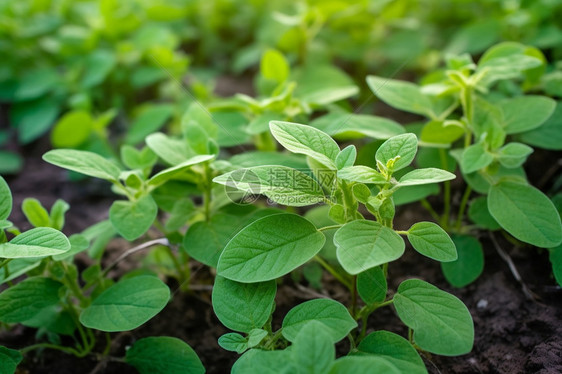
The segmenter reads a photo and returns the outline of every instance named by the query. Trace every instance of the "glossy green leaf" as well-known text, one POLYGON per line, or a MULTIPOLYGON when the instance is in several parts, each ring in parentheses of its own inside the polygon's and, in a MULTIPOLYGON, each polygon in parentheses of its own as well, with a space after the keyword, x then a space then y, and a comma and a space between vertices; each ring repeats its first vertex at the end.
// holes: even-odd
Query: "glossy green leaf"
POLYGON ((271 133, 280 144, 293 153, 304 154, 313 158, 327 167, 335 170, 335 160, 340 151, 338 144, 327 134, 317 129, 310 126, 293 123, 276 121, 270 121, 270 127, 271 133))
POLYGON ((484 255, 482 247, 479 241, 474 237, 466 235, 453 235, 452 239, 457 249, 458 258, 454 261, 441 263, 441 267, 444 275, 447 280, 452 286, 460 288, 466 286, 476 280, 480 275, 484 268, 484 255))
POLYGON ((294 342, 302 329, 311 321, 315 321, 322 324, 325 332, 328 334, 332 342, 335 343, 343 339, 353 328, 357 327, 357 323, 349 313, 345 306, 335 300, 327 299, 313 299, 300 304, 290 310, 285 317, 282 324, 282 334, 289 341, 294 342))
POLYGON ((267 49, 262 57, 260 65, 260 71, 263 76, 268 79, 281 83, 287 80, 290 72, 290 68, 288 63, 283 54, 276 50, 272 49, 267 49))
POLYGON ((150 195, 146 195, 135 201, 123 200, 114 201, 109 211, 109 219, 119 234, 128 240, 134 240, 145 234, 152 225, 158 213, 158 207, 154 200, 150 195))
POLYGON ((336 166, 339 170, 344 168, 353 166, 354 163, 357 155, 357 151, 355 146, 354 145, 350 145, 345 148, 340 152, 336 158, 335 163, 336 161, 336 166))
POLYGON ((457 253, 455 245, 445 230, 444 230, 437 224, 430 222, 418 222, 409 229, 407 235, 408 239, 416 251, 432 259, 443 262, 449 262, 457 259, 457 253))
POLYGON ((550 150, 562 150, 562 102, 558 102, 555 110, 548 120, 536 129, 520 133, 518 139, 523 142, 531 145, 537 147, 550 150))
POLYGON ((372 333, 368 335, 362 340, 357 348, 361 352, 383 358, 387 360, 403 373, 414 374, 427 374, 427 370, 421 358, 415 348, 405 339, 398 335, 388 331, 380 330, 372 333))
POLYGON ((70 243, 67 237, 59 231, 48 227, 42 227, 29 230, 15 237, 9 242, 0 244, 0 258, 15 258, 42 257, 59 254, 66 252, 70 249, 70 243))
POLYGON ((153 276, 137 276, 120 281, 102 292, 80 315, 80 322, 87 327, 109 332, 120 331, 128 331, 139 327, 160 312, 168 303, 170 296, 170 290, 161 280, 153 276))
POLYGON ((114 181, 118 180, 121 171, 117 165, 112 162, 93 152, 68 149, 60 149, 58 150, 52 150, 43 155, 43 159, 48 162, 57 166, 64 168, 93 177, 114 181))
POLYGON ((522 165, 526 161, 528 156, 533 152, 532 148, 524 144, 515 142, 512 142, 502 147, 498 150, 497 159, 504 167, 509 168, 516 168, 522 165))
POLYGON ((257 166, 251 168, 235 170, 217 177, 212 180, 215 182, 224 185, 228 188, 236 189, 252 195, 262 194, 266 196, 271 200, 282 205, 295 206, 303 206, 312 205, 324 201, 324 194, 322 189, 316 181, 306 174, 294 169, 282 166, 257 166))
POLYGON ((176 165, 188 160, 192 156, 192 152, 189 149, 187 143, 183 140, 170 137, 162 133, 153 133, 146 137, 145 139, 147 146, 163 160, 170 165, 176 165))
POLYGON ((468 212, 468 216, 470 220, 480 227, 485 229, 492 230, 497 230, 501 227, 494 218, 493 218, 488 209, 487 200, 487 196, 481 196, 471 201, 468 212))
POLYGON ((14 350, 1 346, 0 347, 0 374, 14 374, 16 371, 19 364, 23 358, 22 354, 18 350, 14 350))
POLYGON ((169 168, 163 170, 153 176, 147 181, 150 186, 157 186, 163 183, 172 178, 178 174, 193 166, 210 160, 214 158, 214 155, 197 155, 179 164, 169 168))
POLYGON ((241 282, 257 282, 271 280, 286 274, 305 263, 320 251, 324 244, 325 238, 323 234, 317 231, 313 224, 299 216, 291 214, 275 214, 255 221, 240 231, 227 245, 219 259, 217 270, 218 274, 229 279, 241 282))
POLYGON ((3 291, 0 295, 0 321, 7 323, 20 323, 38 316, 47 309, 59 305, 59 290, 62 284, 49 278, 39 277, 33 277, 25 280, 3 291))
POLYGON ((397 109, 426 116, 431 118, 436 115, 433 113, 431 100, 427 96, 422 93, 419 86, 409 82, 374 76, 367 76, 367 83, 373 93, 379 98, 387 104, 397 109))
POLYGON ((492 154, 487 151, 484 143, 477 143, 479 144, 474 144, 465 149, 463 153, 460 162, 461 169, 464 174, 472 173, 484 168, 493 162, 494 158, 492 154))
POLYGON ((545 122, 551 116, 555 109, 556 103, 553 99, 543 96, 526 95, 517 97, 504 101, 499 104, 504 116, 504 126, 507 134, 515 134, 535 129, 545 122))
POLYGON ((28 221, 35 227, 49 227, 50 223, 50 217, 47 211, 37 199, 33 198, 26 198, 22 203, 22 210, 28 221))
POLYGON ((405 249, 405 244, 402 238, 391 229, 382 225, 377 222, 365 220, 358 220, 347 223, 337 231, 334 237, 334 242, 337 247, 337 256, 340 263, 345 270, 351 274, 358 274, 371 268, 380 265, 393 261, 401 257, 405 249))
POLYGON ((413 340, 422 349, 432 353, 448 356, 453 356, 465 354, 471 351, 474 341, 474 327, 471 315, 466 306, 456 297, 426 282, 416 279, 410 279, 401 283, 394 297, 394 305, 399 317, 406 325, 414 330, 413 340))
POLYGON ((384 184, 388 183, 384 176, 376 170, 366 166, 360 165, 355 166, 347 167, 337 171, 338 178, 354 182, 357 182, 367 184, 384 184))
POLYGON ((381 357, 369 356, 345 356, 335 361, 328 374, 346 374, 369 373, 401 374, 401 371, 389 361, 381 357))
POLYGON ((357 291, 362 300, 367 304, 379 303, 384 301, 388 290, 387 281, 382 267, 378 266, 357 274, 357 291))
POLYGON ((224 349, 229 351, 233 351, 239 354, 241 354, 249 349, 248 344, 248 340, 243 336, 237 333, 228 333, 219 337, 218 342, 219 346, 224 349))
POLYGON ((335 348, 330 333, 326 331, 323 323, 314 320, 305 324, 294 339, 291 351, 292 357, 292 362, 295 366, 298 374, 323 374, 327 372, 335 359, 335 348))
POLYGON ((417 147, 418 147, 416 134, 408 133, 409 134, 404 134, 393 137, 385 141, 378 149, 375 156, 376 160, 380 162, 385 166, 389 160, 399 157, 394 163, 393 170, 397 171, 406 167, 412 162, 417 152, 417 147))
POLYGON ((12 195, 9 187, 7 183, 4 178, 0 174, 0 220, 4 220, 9 217, 12 209, 12 195))
POLYGON ((447 123, 442 121, 430 121, 423 127, 420 138, 421 141, 429 143, 444 144, 450 144, 462 137, 465 133, 465 131, 462 127, 454 125, 447 125, 447 123))
POLYGON ((271 313, 277 288, 275 282, 271 281, 256 283, 241 283, 230 280, 217 275, 213 289, 212 298, 213 309, 218 319, 228 328, 236 331, 249 332, 254 329, 261 328, 268 319, 271 313))
POLYGON ((409 186, 429 184, 447 181, 454 179, 457 177, 452 173, 441 169, 431 168, 425 168, 421 169, 416 169, 409 172, 402 176, 399 181, 398 186, 409 186))
POLYGON ((0 271, 0 284, 3 284, 17 278, 33 269, 38 267, 41 263, 41 258, 34 258, 20 258, 12 260, 3 267, 0 271))
POLYGON ((538 247, 547 248, 556 246, 562 242, 562 227, 560 216, 551 201, 539 190, 529 185, 504 180, 490 188, 488 196, 488 208, 492 216, 505 230, 518 239, 538 247))
POLYGON ((135 147, 128 145, 123 145, 120 150, 120 155, 123 162, 128 168, 133 169, 142 169, 150 167, 154 165, 157 161, 158 157, 149 147, 145 147, 141 150, 137 150, 135 147))
POLYGON ((137 369, 140 374, 205 374, 205 369, 196 353, 188 344, 177 338, 171 337, 162 336, 158 337, 148 337, 137 340, 133 345, 126 353, 125 361, 137 369))
POLYGON ((86 141, 92 132, 93 120, 89 112, 81 110, 77 110, 66 113, 55 125, 51 134, 51 141, 54 147, 59 148, 76 148, 86 141))

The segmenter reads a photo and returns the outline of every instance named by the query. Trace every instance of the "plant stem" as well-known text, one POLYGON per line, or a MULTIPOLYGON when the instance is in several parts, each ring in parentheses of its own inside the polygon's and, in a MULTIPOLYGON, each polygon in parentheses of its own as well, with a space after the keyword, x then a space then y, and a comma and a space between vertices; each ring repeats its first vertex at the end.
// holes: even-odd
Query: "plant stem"
POLYGON ((79 357, 81 353, 72 348, 68 347, 61 346, 53 344, 45 343, 39 343, 24 348, 20 350, 20 354, 24 355, 30 351, 37 349, 46 348, 58 350, 62 351, 66 353, 72 354, 79 357))
POLYGON ((313 258, 333 276, 351 291, 352 291, 352 284, 347 280, 333 268, 330 264, 323 260, 320 256, 317 255, 313 258))
POLYGON ((461 201, 459 210, 458 215, 455 226, 456 231, 460 230, 465 211, 468 201, 469 198, 472 191, 471 187, 467 185, 461 201))
POLYGON ((441 218, 434 209, 433 209, 431 205, 427 200, 428 199, 421 199, 420 202, 423 207, 427 210, 435 221, 440 222, 441 218))
POLYGON ((332 226, 327 226, 319 228, 318 231, 324 231, 333 229, 337 229, 343 226, 344 225, 330 225, 332 226))
POLYGON ((351 300, 351 315, 355 317, 357 306, 357 275, 353 275, 352 279, 351 300))
POLYGON ((205 177, 204 194, 203 198, 204 208, 205 219, 208 223, 211 217, 211 208, 210 210, 211 202, 211 189, 212 185, 211 180, 211 174, 209 166, 207 162, 204 165, 204 179, 205 177))
MULTIPOLYGON (((444 181, 444 207, 443 214, 441 218, 441 226, 447 231, 448 227, 449 227, 451 199, 451 186, 450 181, 444 181)), ((443 170, 448 170, 448 165, 447 156, 444 149, 439 149, 439 153, 443 170)))
POLYGON ((277 330, 270 340, 264 345, 264 349, 270 350, 270 348, 274 348, 275 343, 281 338, 282 334, 282 329, 278 329, 280 330, 277 330))

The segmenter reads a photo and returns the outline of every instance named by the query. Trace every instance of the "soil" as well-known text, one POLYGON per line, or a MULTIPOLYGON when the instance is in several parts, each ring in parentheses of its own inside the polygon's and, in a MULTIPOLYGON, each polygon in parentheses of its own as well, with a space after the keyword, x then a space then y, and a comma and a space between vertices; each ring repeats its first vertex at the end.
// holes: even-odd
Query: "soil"
MULTIPOLYGON (((472 284, 462 289, 451 288, 443 277, 438 263, 425 258, 410 249, 402 258, 389 266, 390 289, 395 290, 401 281, 413 277, 423 279, 457 296, 467 305, 474 319, 476 335, 474 349, 470 354, 458 357, 428 356, 424 358, 428 371, 433 374, 474 373, 503 373, 507 374, 530 373, 553 374, 562 372, 562 291, 552 278, 547 252, 531 248, 516 248, 497 234, 497 242, 510 256, 527 287, 538 296, 537 300, 528 299, 507 265, 498 254, 495 245, 487 235, 480 238, 484 245, 486 266, 483 275, 472 284)), ((148 336, 174 336, 186 341, 198 354, 209 373, 227 373, 239 355, 221 349, 217 343, 218 337, 227 332, 214 315, 211 307, 209 286, 212 276, 206 268, 194 263, 194 277, 191 283, 201 285, 200 289, 189 294, 176 291, 172 300, 166 308, 152 320, 134 331, 114 334, 110 356, 116 358, 123 357, 126 349, 136 340, 148 336)), ((46 164, 37 157, 49 148, 45 141, 23 150, 28 156, 25 168, 18 176, 7 179, 14 196, 14 210, 10 219, 22 228, 26 228, 19 206, 24 197, 36 197, 48 207, 58 198, 63 198, 70 203, 65 232, 69 234, 75 233, 106 217, 112 199, 107 185, 90 180, 78 182, 68 182, 64 171, 46 164)), ((117 373, 121 374, 136 373, 135 369, 115 359, 100 362, 95 356, 79 359, 57 351, 47 350, 27 355, 17 372, 34 374, 51 373, 117 373)), ((324 290, 311 290, 306 284, 298 285, 289 277, 285 277, 279 287, 273 328, 278 328, 286 312, 296 304, 323 294, 343 302, 347 302, 347 295, 334 280, 325 274, 324 290)), ((369 318, 369 331, 384 329, 404 335, 408 333, 391 308, 383 308, 369 318)), ((35 342, 36 330, 18 325, 7 331, 0 332, 0 344, 12 348, 20 348, 35 342)), ((397 227, 405 227, 422 219, 429 219, 417 205, 400 208, 397 213, 397 227)), ((114 258, 131 245, 123 241, 117 241, 108 248, 107 256, 114 258)), ((346 354, 348 346, 346 341, 338 344, 338 354, 346 354)), ((171 279, 168 283, 173 291, 179 288, 171 279)), ((129 262, 122 270, 136 266, 136 262, 129 262)))

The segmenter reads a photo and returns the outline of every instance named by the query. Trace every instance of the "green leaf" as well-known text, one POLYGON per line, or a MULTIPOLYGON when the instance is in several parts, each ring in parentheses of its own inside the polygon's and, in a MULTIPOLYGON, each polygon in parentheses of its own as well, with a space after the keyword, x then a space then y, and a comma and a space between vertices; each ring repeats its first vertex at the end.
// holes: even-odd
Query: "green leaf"
POLYGON ((291 362, 291 354, 289 350, 280 350, 268 351, 257 349, 252 349, 240 357, 232 367, 231 374, 253 374, 257 373, 264 374, 292 374, 295 369, 291 362))
POLYGON ((340 138, 348 139, 361 138, 365 136, 377 139, 387 139, 393 136, 405 133, 404 127, 392 120, 382 117, 370 115, 366 115, 343 112, 332 112, 315 119, 311 122, 311 126, 315 127, 332 136, 336 136, 340 138))
POLYGON ((356 160, 357 152, 355 145, 349 145, 341 151, 336 158, 335 162, 338 170, 348 167, 352 167, 356 160))
POLYGON ((143 169, 151 167, 158 161, 158 157, 149 147, 145 147, 141 150, 138 150, 132 146, 128 145, 123 145, 120 150, 120 155, 123 162, 128 168, 133 169, 143 169))
POLYGON ((335 348, 330 335, 326 330, 324 323, 313 320, 304 325, 300 330, 293 342, 291 353, 292 357, 292 363, 296 366, 298 374, 323 374, 327 372, 335 359, 335 348))
POLYGON ((130 144, 136 144, 143 141, 147 136, 159 130, 173 114, 174 106, 167 104, 153 105, 147 105, 135 119, 128 131, 125 137, 125 143, 130 144))
POLYGON ((316 230, 313 224, 301 217, 293 214, 276 214, 259 219, 240 231, 227 245, 219 259, 217 270, 218 274, 232 280, 243 282, 256 282, 265 281, 277 278, 286 274, 305 263, 317 254, 323 246, 325 241, 324 235, 316 230))
POLYGON ((295 154, 287 154, 276 152, 250 151, 238 154, 230 158, 229 162, 233 165, 240 168, 247 168, 256 166, 271 165, 277 165, 289 167, 295 169, 307 169, 308 167, 306 160, 303 156, 295 154))
POLYGON ((47 211, 37 199, 33 198, 26 198, 22 203, 22 210, 28 221, 35 227, 50 227, 50 219, 49 214, 47 211))
POLYGON ((421 169, 416 169, 408 173, 401 177, 399 181, 398 186, 408 186, 428 184, 436 183, 451 180, 457 178, 454 174, 444 170, 435 168, 425 168, 421 169))
MULTIPOLYGON (((168 303, 170 296, 170 290, 161 280, 153 276, 138 276, 120 281, 102 292, 80 315, 80 321, 84 326, 108 332, 127 331, 137 328, 159 313, 168 303)), ((151 359, 157 357, 150 355, 151 359)))
POLYGON ((29 230, 17 236, 7 243, 0 243, 0 258, 15 258, 42 257, 64 253, 70 249, 70 244, 68 239, 64 234, 57 230, 46 227, 42 227, 29 230))
POLYGON ((498 230, 501 226, 497 222, 491 215, 488 209, 486 196, 480 196, 473 200, 470 204, 468 212, 468 216, 472 222, 473 222, 478 226, 485 229, 492 230, 498 230))
POLYGON ((388 182, 381 173, 369 167, 361 165, 346 167, 340 170, 338 170, 337 174, 338 178, 354 182, 369 184, 384 184, 388 183, 388 182))
POLYGON ((374 355, 386 359, 396 367, 401 373, 416 374, 427 374, 427 370, 421 358, 414 347, 405 339, 398 335, 388 331, 381 330, 372 333, 368 335, 362 340, 357 348, 360 352, 364 352, 370 355, 374 355))
POLYGON ((248 344, 248 339, 241 335, 237 333, 228 333, 219 337, 218 342, 219 346, 225 350, 237 352, 238 354, 242 354, 244 352, 249 349, 248 344))
POLYGON ((562 227, 560 216, 551 201, 539 190, 529 185, 504 180, 490 188, 488 196, 488 208, 492 216, 503 228, 517 239, 542 248, 550 248, 559 245, 562 241, 562 227))
POLYGON ((29 70, 18 82, 17 88, 14 94, 14 101, 21 101, 33 99, 43 95, 52 89, 57 85, 59 78, 58 74, 54 68, 40 68, 33 70, 29 70))
POLYGON ((125 361, 137 369, 140 374, 205 374, 205 369, 196 353, 188 344, 177 338, 171 337, 162 336, 158 337, 149 337, 138 340, 132 346, 126 353, 125 361))
POLYGON ((290 310, 285 317, 282 324, 282 334, 289 341, 294 342, 297 337, 304 327, 311 321, 315 321, 322 324, 325 332, 329 335, 332 343, 336 343, 344 338, 353 328, 357 327, 357 323, 349 313, 345 306, 335 300, 327 299, 313 299, 300 304, 290 310))
POLYGON ((504 167, 509 168, 516 168, 522 165, 526 160, 529 155, 533 152, 532 148, 526 145, 521 143, 512 142, 498 149, 497 159, 504 167))
POLYGON ((428 96, 423 94, 419 86, 412 83, 375 76, 367 76, 367 84, 376 96, 387 104, 397 109, 426 116, 431 118, 435 117, 432 107, 432 103, 428 96))
POLYGON ((188 160, 192 156, 192 152, 188 149, 187 143, 183 140, 172 138, 162 133, 153 133, 146 137, 145 141, 148 147, 163 160, 170 165, 176 165, 188 160))
POLYGON ((310 126, 288 122, 270 121, 270 131, 279 143, 292 152, 309 156, 331 169, 336 171, 335 161, 340 149, 338 145, 330 136, 323 132, 310 126))
POLYGON ((61 199, 57 199, 51 208, 50 215, 50 226, 58 230, 62 230, 64 226, 65 222, 65 214, 70 208, 69 204, 65 202, 65 201, 61 199))
POLYGON ((117 63, 116 57, 113 51, 99 49, 92 52, 86 59, 86 68, 80 84, 85 88, 91 88, 103 82, 117 63))
POLYGON ((12 195, 9 187, 7 183, 4 178, 0 174, 0 220, 6 220, 10 215, 12 208, 12 195))
POLYGON ((400 374, 403 373, 389 361, 381 357, 369 356, 346 356, 336 360, 328 374, 345 374, 368 373, 400 374))
POLYGON ((71 249, 69 251, 56 255, 51 256, 55 261, 59 261, 70 257, 85 250, 90 246, 90 242, 84 235, 80 234, 74 234, 69 237, 69 241, 71 245, 71 249))
POLYGON ((230 280, 220 276, 216 276, 214 287, 213 286, 212 299, 213 309, 218 319, 227 327, 233 330, 247 333, 254 329, 261 328, 266 322, 271 314, 277 289, 275 281, 262 282, 258 283, 241 283, 230 280))
POLYGON ((121 172, 120 168, 112 162, 93 152, 68 149, 61 149, 57 150, 52 150, 43 155, 43 159, 48 162, 57 166, 67 169, 93 177, 99 178, 111 181, 117 181, 121 172))
POLYGON ((388 290, 387 281, 382 267, 378 266, 357 274, 357 291, 362 300, 367 304, 379 303, 384 301, 388 290))
POLYGON ((447 122, 434 120, 429 122, 423 127, 420 138, 421 141, 429 143, 444 144, 450 144, 454 142, 460 138, 465 134, 465 130, 461 127, 456 125, 451 124, 447 124, 447 122))
POLYGON ((545 149, 554 150, 562 150, 562 102, 559 101, 554 112, 546 122, 536 129, 524 132, 519 135, 518 139, 533 146, 545 149))
POLYGON ((552 265, 552 270, 555 278, 558 285, 562 286, 562 245, 557 246, 557 247, 549 249, 549 259, 552 265))
POLYGON ((3 291, 0 295, 0 321, 7 323, 20 323, 38 316, 47 309, 59 305, 59 290, 62 286, 62 284, 49 278, 39 277, 33 277, 25 280, 3 291))
POLYGON ((554 112, 557 102, 550 98, 543 96, 526 95, 517 97, 501 102, 499 105, 503 113, 504 119, 503 124, 507 134, 515 134, 535 129, 544 123, 554 112))
POLYGON ((120 200, 113 203, 109 211, 109 219, 119 234, 128 240, 134 240, 145 234, 152 225, 157 216, 158 211, 158 207, 154 200, 150 195, 146 195, 135 201, 120 200))
POLYGON ((18 259, 13 259, 0 270, 0 284, 3 284, 17 278, 22 275, 37 267, 41 264, 41 258, 20 258, 18 259))
POLYGON ((441 263, 441 267, 444 275, 447 280, 452 286, 460 288, 465 286, 471 283, 479 277, 484 268, 484 255, 482 247, 479 241, 474 237, 466 235, 453 235, 452 239, 457 249, 458 258, 456 261, 441 263))
POLYGON ((290 67, 288 63, 283 54, 276 50, 272 49, 267 49, 264 53, 261 60, 260 67, 260 71, 263 77, 277 82, 278 83, 282 83, 286 81, 289 75, 290 71, 290 67))
POLYGON ((421 349, 433 353, 448 356, 454 356, 468 353, 472 350, 474 339, 474 328, 472 318, 466 306, 456 297, 443 291, 428 283, 417 279, 410 279, 401 283, 394 297, 394 305, 399 317, 406 325, 414 330, 413 340, 421 349))
POLYGON ((385 141, 378 149, 375 156, 376 160, 380 162, 384 165, 390 160, 400 156, 395 162, 393 167, 393 171, 397 171, 406 167, 412 162, 417 152, 417 138, 415 134, 409 133, 407 134, 397 135, 385 141))
POLYGON ((407 237, 414 249, 423 255, 438 261, 445 262, 453 261, 457 259, 457 253, 455 245, 445 230, 444 230, 437 224, 430 222, 420 222, 413 225, 408 231, 407 237))
POLYGON ((346 224, 337 231, 334 237, 334 242, 337 247, 337 256, 340 263, 345 270, 351 274, 358 274, 371 268, 380 265, 393 261, 401 257, 405 249, 405 244, 402 238, 391 229, 382 225, 377 222, 365 220, 356 220, 346 224))
POLYGON ((484 143, 477 143, 479 144, 474 144, 465 149, 462 155, 460 162, 461 169, 464 174, 472 173, 484 168, 493 162, 494 158, 492 154, 487 151, 484 143))
POLYGON ((23 357, 19 351, 10 349, 2 346, 0 346, 0 374, 15 374, 18 364, 22 361, 23 357))
POLYGON ((35 140, 47 132, 56 119, 61 109, 59 101, 55 98, 49 96, 45 96, 35 100, 16 103, 11 106, 10 111, 10 120, 12 125, 18 129, 18 139, 20 143, 27 144, 35 140))
POLYGON ((259 194, 263 194, 273 201, 280 204, 290 206, 303 206, 312 205, 324 201, 324 194, 322 189, 318 183, 309 176, 295 169, 282 166, 258 166, 245 169, 236 170, 222 175, 213 179, 214 182, 254 195, 259 194))
POLYGON ((92 132, 93 120, 89 112, 79 110, 66 113, 55 125, 51 134, 51 141, 54 147, 59 148, 76 148, 86 141, 92 132))
POLYGON ((168 180, 171 179, 178 174, 193 166, 210 160, 214 158, 214 155, 197 155, 179 164, 169 168, 165 169, 151 177, 148 182, 148 186, 157 186, 162 184, 168 180))
POLYGON ((342 71, 335 67, 327 64, 322 65, 318 64, 311 64, 301 69, 296 70, 289 79, 298 83, 294 93, 295 98, 297 98, 312 106, 322 106, 342 100, 355 95, 359 92, 359 88, 354 84, 353 80, 342 71))

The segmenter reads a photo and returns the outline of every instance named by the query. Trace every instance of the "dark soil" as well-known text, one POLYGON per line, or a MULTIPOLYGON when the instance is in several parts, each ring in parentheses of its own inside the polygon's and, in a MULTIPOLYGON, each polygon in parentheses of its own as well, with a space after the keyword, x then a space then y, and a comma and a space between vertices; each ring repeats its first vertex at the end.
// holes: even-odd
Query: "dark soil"
MULTIPOLYGON (((548 253, 534 248, 515 248, 496 233, 499 245, 510 255, 524 282, 540 298, 534 301, 527 298, 488 236, 483 236, 486 264, 484 272, 477 281, 463 289, 454 289, 444 280, 438 263, 425 258, 410 249, 402 258, 389 266, 390 290, 395 290, 400 282, 409 278, 421 278, 457 296, 467 305, 474 319, 476 336, 472 353, 459 357, 424 356, 428 370, 432 373, 503 373, 507 374, 530 373, 562 373, 562 292, 552 279, 548 253)), ((136 340, 148 336, 174 336, 186 341, 198 354, 209 373, 227 373, 238 355, 221 349, 217 343, 218 337, 227 332, 214 315, 211 307, 209 285, 213 276, 208 270, 197 264, 193 264, 195 276, 191 283, 202 286, 191 294, 175 292, 172 301, 158 316, 136 330, 112 335, 113 343, 110 355, 115 358, 123 357, 126 349, 136 340)), ((44 144, 28 150, 32 157, 28 158, 24 171, 16 177, 8 179, 15 201, 11 220, 22 228, 26 228, 19 208, 24 197, 36 197, 49 207, 58 198, 64 198, 72 205, 67 217, 66 234, 75 233, 106 217, 111 198, 108 186, 89 180, 76 183, 67 181, 65 172, 42 161, 37 156, 48 147, 44 144)), ((27 355, 18 373, 109 373, 127 374, 136 372, 133 368, 114 359, 100 362, 95 356, 80 359, 55 351, 47 350, 27 355)), ((324 290, 318 291, 296 284, 287 276, 279 286, 273 327, 278 328, 286 312, 295 305, 322 293, 346 303, 348 297, 341 287, 326 275, 324 290)), ((20 348, 35 342, 36 330, 16 325, 11 330, 0 332, 0 344, 12 348, 20 348)), ((369 330, 387 329, 405 336, 407 332, 391 308, 383 308, 369 318, 369 330)), ((428 218, 417 205, 398 210, 396 227, 408 227, 413 222, 428 218)), ((119 240, 108 249, 108 256, 114 257, 131 245, 119 240)), ((343 354, 348 350, 347 341, 338 344, 338 352, 343 354)), ((173 281, 169 281, 172 291, 179 287, 173 281)), ((134 261, 121 269, 135 267, 134 261)))

